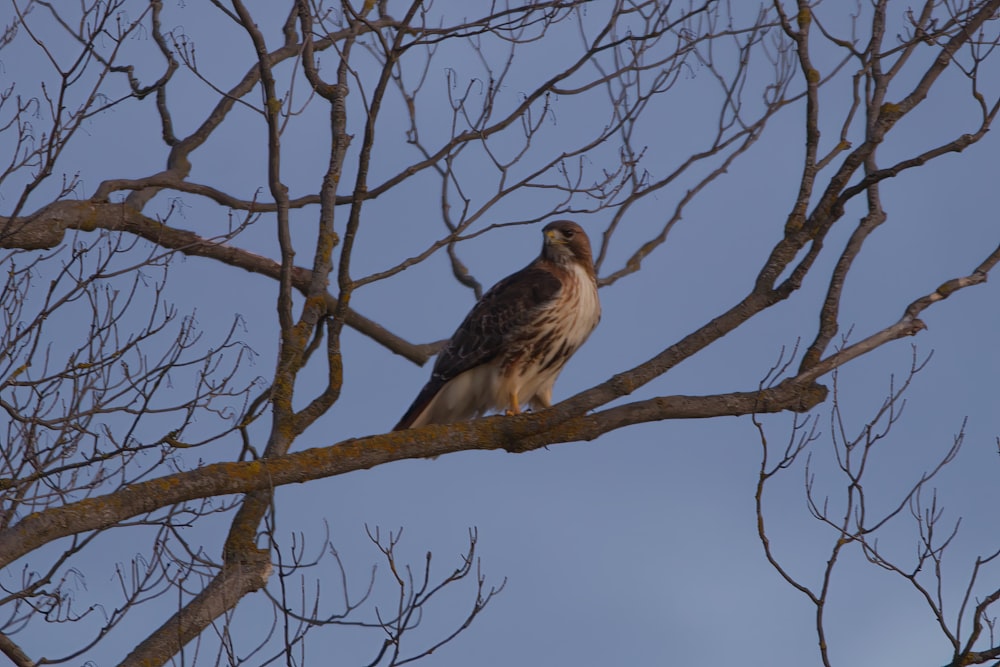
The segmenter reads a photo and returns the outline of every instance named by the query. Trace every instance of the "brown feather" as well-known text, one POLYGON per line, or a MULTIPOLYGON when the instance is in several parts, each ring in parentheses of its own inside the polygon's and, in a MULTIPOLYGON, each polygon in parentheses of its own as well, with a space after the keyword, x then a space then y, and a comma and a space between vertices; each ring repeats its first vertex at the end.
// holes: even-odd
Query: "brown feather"
POLYGON ((487 292, 464 320, 436 361, 431 377, 393 430, 399 430, 431 423, 448 423, 478 417, 492 410, 518 411, 523 404, 542 409, 550 405, 552 386, 565 363, 586 339, 600 319, 600 307, 589 240, 580 226, 570 221, 556 221, 544 227, 545 240, 540 256, 528 266, 501 281, 487 292), (510 405, 513 396, 517 396, 517 405, 510 405))

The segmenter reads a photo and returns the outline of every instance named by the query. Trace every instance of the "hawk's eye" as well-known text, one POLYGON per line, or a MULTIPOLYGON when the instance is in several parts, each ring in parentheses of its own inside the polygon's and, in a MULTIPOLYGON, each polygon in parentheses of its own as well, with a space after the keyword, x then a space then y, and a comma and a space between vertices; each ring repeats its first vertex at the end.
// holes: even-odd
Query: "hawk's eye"
POLYGON ((567 229, 562 232, 564 237, 568 239, 572 238, 574 235, 575 231, 571 229, 567 229))

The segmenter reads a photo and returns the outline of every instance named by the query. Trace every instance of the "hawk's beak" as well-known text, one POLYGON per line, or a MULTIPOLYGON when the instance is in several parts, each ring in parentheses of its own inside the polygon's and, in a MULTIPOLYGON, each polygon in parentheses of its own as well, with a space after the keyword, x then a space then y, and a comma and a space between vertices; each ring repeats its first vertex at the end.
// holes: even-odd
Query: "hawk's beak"
POLYGON ((558 231, 554 230, 549 230, 544 233, 547 243, 554 244, 558 244, 563 242, 558 232, 558 231))

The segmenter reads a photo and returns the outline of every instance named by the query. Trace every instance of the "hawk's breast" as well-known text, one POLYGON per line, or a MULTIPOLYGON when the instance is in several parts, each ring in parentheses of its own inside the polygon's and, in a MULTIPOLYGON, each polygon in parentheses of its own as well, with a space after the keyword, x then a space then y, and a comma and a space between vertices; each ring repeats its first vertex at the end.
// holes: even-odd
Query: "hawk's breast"
POLYGON ((563 284, 557 297, 540 309, 532 320, 521 332, 521 340, 508 348, 501 363, 502 384, 500 396, 515 391, 521 401, 547 407, 556 377, 572 354, 584 343, 599 321, 601 312, 596 283, 590 273, 581 264, 573 263, 569 268, 556 267, 563 284))

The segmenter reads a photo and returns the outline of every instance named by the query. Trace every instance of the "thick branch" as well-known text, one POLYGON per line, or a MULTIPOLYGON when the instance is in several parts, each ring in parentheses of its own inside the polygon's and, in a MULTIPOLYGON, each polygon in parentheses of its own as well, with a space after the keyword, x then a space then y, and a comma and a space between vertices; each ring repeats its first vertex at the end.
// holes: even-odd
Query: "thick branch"
POLYGON ((245 596, 264 587, 271 573, 271 564, 266 551, 254 555, 254 560, 227 564, 222 571, 211 583, 148 638, 137 646, 121 663, 121 667, 146 667, 165 663, 189 642, 197 637, 212 621, 233 608, 245 596))
MULTIPOLYGON (((169 250, 175 250, 186 255, 210 258, 234 267, 277 279, 280 273, 280 266, 276 261, 227 244, 217 243, 189 231, 167 226, 124 204, 66 200, 52 203, 31 216, 14 219, 0 217, 0 248, 35 249, 52 248, 62 243, 66 229, 89 231, 100 229, 134 234, 169 250)), ((345 323, 394 352, 422 366, 440 347, 441 343, 413 344, 393 334, 380 325, 348 308, 344 315, 345 323)), ((311 272, 297 266, 292 273, 292 285, 304 293, 308 288, 311 272)), ((328 314, 335 312, 338 301, 328 293, 325 297, 328 314)))
POLYGON ((0 535, 0 568, 44 544, 72 534, 114 526, 124 520, 192 499, 265 490, 370 468, 398 460, 434 456, 466 450, 504 450, 523 452, 558 443, 595 439, 605 433, 636 423, 673 419, 707 418, 771 412, 808 410, 824 400, 826 392, 821 386, 787 382, 766 390, 707 396, 677 396, 659 397, 612 408, 601 412, 564 419, 554 409, 513 418, 497 417, 451 425, 434 425, 416 429, 343 441, 332 446, 310 449, 269 459, 220 463, 135 484, 104 496, 91 498, 29 515, 0 535))
POLYGON ((16 667, 35 667, 35 662, 16 644, 6 635, 0 633, 0 652, 12 662, 16 667))

